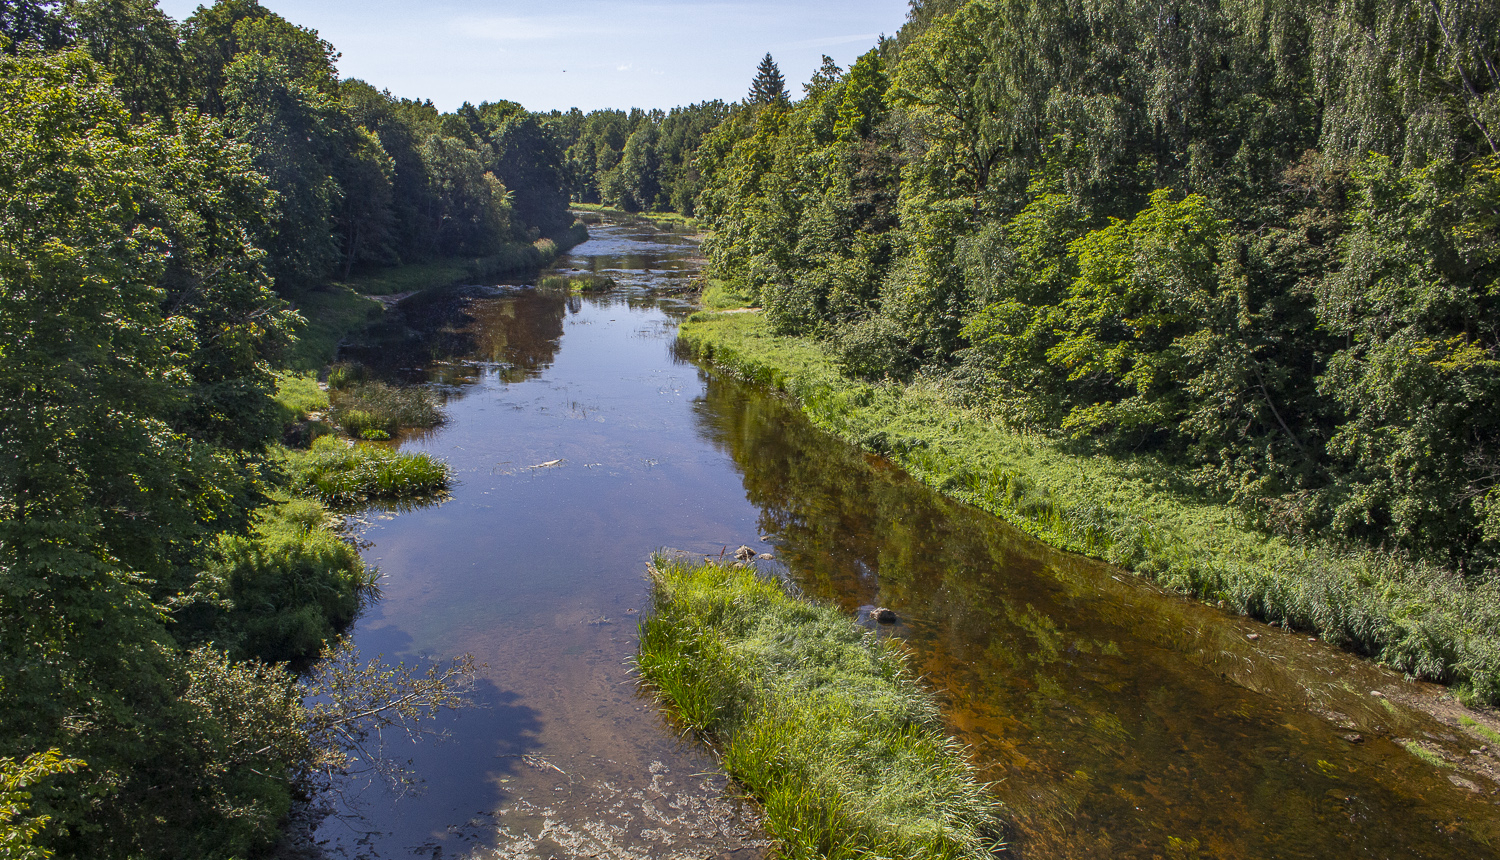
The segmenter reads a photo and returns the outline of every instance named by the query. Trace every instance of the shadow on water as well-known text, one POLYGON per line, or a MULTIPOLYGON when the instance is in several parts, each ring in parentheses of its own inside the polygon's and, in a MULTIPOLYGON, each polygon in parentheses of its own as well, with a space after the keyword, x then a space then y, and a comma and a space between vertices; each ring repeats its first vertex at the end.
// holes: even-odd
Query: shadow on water
POLYGON ((1388 706, 1368 691, 1400 680, 1394 674, 1290 635, 1264 629, 1168 593, 1104 564, 1052 551, 987 514, 944 499, 889 465, 816 431, 787 403, 736 383, 711 379, 695 410, 704 436, 734 459, 789 576, 806 593, 854 612, 861 603, 892 607, 903 620, 895 632, 912 644, 919 668, 945 699, 951 726, 969 745, 1021 833, 1017 847, 1025 857, 1177 858, 1498 857, 1496 808, 1391 740, 1450 730, 1388 706), (1262 630, 1260 643, 1246 638, 1251 629, 1262 630))
POLYGON ((493 812, 509 798, 504 786, 525 766, 525 757, 537 748, 536 737, 541 727, 539 712, 519 702, 520 694, 503 690, 489 680, 479 680, 472 695, 472 705, 461 711, 443 714, 430 725, 441 737, 428 739, 420 761, 423 773, 441 774, 442 790, 432 792, 422 781, 409 788, 394 789, 376 777, 352 778, 336 802, 338 817, 325 827, 324 837, 352 848, 357 857, 395 857, 426 856, 445 846, 448 851, 485 845, 493 828, 493 812), (434 822, 446 822, 439 833, 434 833, 434 822))
POLYGON ((535 377, 550 367, 560 346, 565 312, 579 304, 576 297, 503 287, 455 286, 420 292, 396 304, 381 320, 339 351, 341 360, 358 362, 384 377, 411 383, 428 381, 432 367, 448 373, 452 378, 439 371, 436 382, 463 385, 481 366, 501 367, 507 382, 518 382, 535 377), (518 313, 517 294, 525 292, 524 313, 518 313), (448 365, 456 359, 463 359, 459 366, 448 365))

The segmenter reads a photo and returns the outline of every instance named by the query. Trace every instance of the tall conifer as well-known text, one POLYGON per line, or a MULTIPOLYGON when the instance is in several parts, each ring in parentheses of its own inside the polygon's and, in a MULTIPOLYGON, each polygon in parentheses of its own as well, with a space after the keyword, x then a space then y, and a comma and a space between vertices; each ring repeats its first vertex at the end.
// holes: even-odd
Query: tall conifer
POLYGON ((757 73, 752 83, 747 99, 752 104, 769 104, 787 99, 784 79, 769 51, 759 63, 757 73))

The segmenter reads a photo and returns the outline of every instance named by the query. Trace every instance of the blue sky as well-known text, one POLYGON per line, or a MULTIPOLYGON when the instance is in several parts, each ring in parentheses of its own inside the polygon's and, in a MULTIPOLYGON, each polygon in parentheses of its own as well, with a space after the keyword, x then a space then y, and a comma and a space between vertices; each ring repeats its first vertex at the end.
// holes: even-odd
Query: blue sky
MULTIPOLYGON (((342 76, 361 78, 402 98, 431 98, 441 109, 452 110, 464 101, 511 99, 531 109, 664 108, 714 98, 730 101, 744 97, 760 57, 771 51, 795 96, 826 53, 844 66, 873 46, 879 34, 893 35, 905 19, 907 0, 770 0, 766 2, 733 2, 714 0, 572 0, 568 2, 515 2, 511 0, 455 0, 420 4, 404 0, 262 0, 262 4, 297 24, 316 29, 343 54, 339 64, 342 76)), ((159 0, 161 9, 178 20, 190 15, 198 0, 159 0)))

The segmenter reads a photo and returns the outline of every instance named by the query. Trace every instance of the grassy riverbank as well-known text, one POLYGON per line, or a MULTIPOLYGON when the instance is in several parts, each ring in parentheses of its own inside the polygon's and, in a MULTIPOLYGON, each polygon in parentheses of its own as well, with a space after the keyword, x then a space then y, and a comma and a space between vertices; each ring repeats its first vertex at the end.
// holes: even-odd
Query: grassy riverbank
POLYGON ((944 734, 935 704, 909 675, 903 656, 891 640, 876 640, 834 609, 798 601, 750 569, 706 564, 694 566, 658 558, 652 566, 653 613, 640 622, 640 670, 686 725, 705 734, 719 746, 725 768, 763 804, 767 828, 788 858, 830 857, 987 858, 998 830, 992 798, 975 780, 960 748, 944 734))
POLYGON ((1350 553, 1316 545, 1297 545, 1250 528, 1236 510, 1196 494, 1183 479, 1155 461, 1074 454, 1048 438, 1014 432, 952 402, 939 382, 871 384, 846 378, 813 340, 774 336, 761 313, 703 314, 691 316, 680 330, 681 342, 721 371, 781 390, 794 398, 815 425, 865 449, 885 455, 932 488, 999 516, 1053 546, 1107 560, 1175 589, 1263 620, 1304 630, 1416 676, 1453 684, 1468 701, 1500 703, 1500 588, 1467 583, 1449 572, 1376 553, 1350 553))

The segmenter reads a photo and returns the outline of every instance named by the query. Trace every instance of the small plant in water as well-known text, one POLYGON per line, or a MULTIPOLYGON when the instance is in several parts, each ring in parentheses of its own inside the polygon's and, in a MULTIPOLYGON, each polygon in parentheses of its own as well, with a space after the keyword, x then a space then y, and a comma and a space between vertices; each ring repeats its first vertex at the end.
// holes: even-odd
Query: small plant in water
POLYGON ((392 386, 378 381, 349 383, 345 387, 333 390, 331 396, 333 418, 349 435, 359 438, 371 438, 364 435, 373 430, 384 432, 387 438, 402 427, 432 427, 442 422, 442 415, 432 394, 424 389, 392 386))
POLYGON ((544 290, 554 290, 585 293, 602 292, 615 288, 617 284, 613 278, 590 273, 570 275, 556 274, 544 275, 538 280, 537 287, 544 290))

